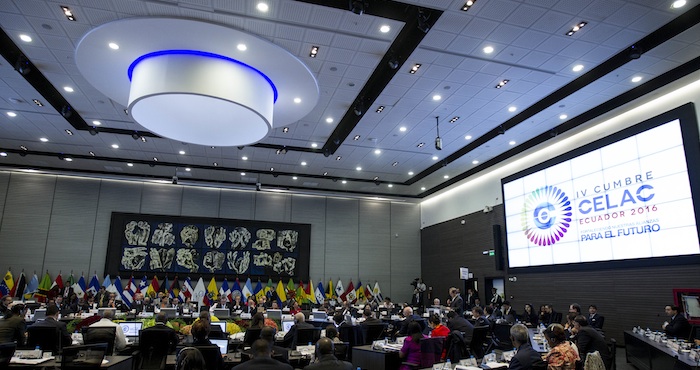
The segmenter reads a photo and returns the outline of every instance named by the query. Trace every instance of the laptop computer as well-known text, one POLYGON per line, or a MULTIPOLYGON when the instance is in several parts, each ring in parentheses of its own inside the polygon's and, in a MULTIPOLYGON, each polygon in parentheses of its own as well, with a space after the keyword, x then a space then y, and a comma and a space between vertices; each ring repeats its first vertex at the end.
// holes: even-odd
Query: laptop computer
POLYGON ((218 318, 229 318, 230 316, 230 312, 228 309, 224 308, 215 308, 213 314, 218 318))
POLYGON ((104 307, 102 308, 98 308, 98 315, 100 316, 104 316, 104 313, 108 311, 111 311, 114 315, 116 312, 116 308, 110 308, 104 307))
POLYGON ((36 309, 34 312, 34 321, 42 320, 46 318, 46 309, 36 309))
POLYGON ((328 317, 326 312, 322 312, 318 311, 319 312, 312 312, 312 320, 317 321, 327 321, 328 317))
POLYGON ((220 322, 211 322, 210 325, 211 327, 218 326, 222 332, 226 333, 226 322, 222 321, 218 321, 220 322))
POLYGON ((166 318, 175 318, 177 315, 177 309, 175 308, 161 308, 159 312, 164 313, 166 318))
POLYGON ((265 312, 267 313, 267 318, 274 320, 278 320, 281 321, 282 319, 282 311, 278 309, 269 309, 265 312))
POLYGON ((137 339, 142 328, 143 322, 133 321, 135 322, 120 322, 119 324, 123 331, 125 336, 131 340, 131 341, 135 341, 136 337, 137 339))
POLYGON ((227 354, 228 350, 228 339, 210 339, 210 342, 218 346, 220 350, 221 355, 223 355, 227 354))
POLYGON ((294 324, 294 321, 282 321, 282 331, 286 333, 287 332, 289 331, 294 324))

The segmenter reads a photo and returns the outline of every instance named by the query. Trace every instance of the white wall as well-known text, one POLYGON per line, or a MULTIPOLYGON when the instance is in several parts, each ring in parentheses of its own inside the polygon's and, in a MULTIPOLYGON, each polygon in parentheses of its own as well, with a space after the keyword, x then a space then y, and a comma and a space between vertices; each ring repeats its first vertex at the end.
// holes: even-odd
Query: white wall
POLYGON ((501 179, 596 140, 689 102, 696 104, 696 115, 700 123, 700 115, 697 110, 700 105, 700 72, 696 72, 686 77, 668 85, 596 119, 584 124, 585 128, 578 128, 531 149, 477 174, 425 199, 421 204, 421 228, 429 226, 484 209, 486 205, 502 204, 501 179))

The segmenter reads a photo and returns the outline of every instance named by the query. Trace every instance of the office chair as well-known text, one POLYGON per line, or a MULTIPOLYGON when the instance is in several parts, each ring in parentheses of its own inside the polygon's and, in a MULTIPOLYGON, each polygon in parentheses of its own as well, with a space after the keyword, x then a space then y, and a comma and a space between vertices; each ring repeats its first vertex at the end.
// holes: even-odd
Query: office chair
POLYGON ((107 354, 108 345, 104 343, 97 344, 76 346, 71 346, 63 348, 61 363, 61 370, 98 370, 101 366, 104 358, 107 354))
POLYGON ((253 342, 258 339, 260 338, 261 328, 248 328, 245 333, 243 341, 245 345, 252 346, 253 342))
POLYGON ((372 343, 373 341, 385 338, 387 333, 387 323, 382 323, 380 324, 373 324, 363 325, 362 328, 364 340, 362 344, 367 345, 372 343))
POLYGON ((492 329, 492 341, 488 348, 485 352, 490 352, 491 349, 498 349, 506 351, 513 349, 513 344, 510 338, 510 330, 513 325, 507 324, 500 324, 496 323, 492 329))
POLYGON ((616 370, 616 347, 617 341, 613 338, 611 338, 610 341, 609 348, 612 360, 610 369, 608 370, 616 370))
POLYGON ((309 343, 314 344, 320 339, 321 330, 317 328, 305 328, 299 329, 297 328, 294 338, 292 346, 294 349, 298 345, 305 345, 309 343))
POLYGON ((474 328, 472 339, 469 347, 471 355, 478 359, 483 358, 484 354, 484 344, 487 339, 487 335, 489 330, 489 326, 478 326, 474 328))
POLYGON ((94 344, 107 343, 107 355, 112 355, 114 351, 114 348, 116 336, 116 327, 88 327, 84 328, 83 335, 83 341, 85 345, 94 344))
POLYGON ((445 340, 445 344, 444 344, 447 349, 446 358, 450 359, 452 363, 457 363, 461 360, 470 356, 469 345, 464 337, 463 333, 459 331, 453 330, 448 335, 445 340))
POLYGON ((37 326, 33 325, 26 328, 28 336, 27 341, 27 348, 34 348, 38 347, 43 351, 49 351, 55 354, 59 351, 61 346, 60 341, 60 332, 57 327, 47 326, 37 326))
POLYGON ((140 353, 139 360, 139 369, 144 370, 164 370, 166 365, 166 361, 170 348, 167 333, 158 332, 158 331, 145 330, 140 332, 139 337, 139 349, 140 353))
POLYGON ((334 343, 334 354, 337 359, 343 361, 348 361, 349 357, 349 348, 351 348, 350 344, 346 342, 342 342, 344 343, 334 343))
POLYGON ((362 344, 363 340, 361 336, 362 334, 360 327, 352 326, 341 326, 338 328, 339 334, 339 339, 344 342, 348 342, 351 347, 362 344))
POLYGON ((202 346, 194 346, 194 348, 198 349, 201 353, 205 361, 207 370, 222 370, 223 365, 223 361, 221 355, 219 347, 215 345, 204 345, 202 346))
POLYGON ((444 337, 434 337, 432 338, 424 338, 420 340, 420 363, 416 364, 407 362, 402 363, 402 365, 406 365, 413 369, 431 368, 436 363, 440 362, 444 343, 444 337))
POLYGON ((16 348, 16 344, 11 342, 12 343, 4 343, 0 344, 0 368, 5 369, 9 367, 9 364, 15 352, 16 348))

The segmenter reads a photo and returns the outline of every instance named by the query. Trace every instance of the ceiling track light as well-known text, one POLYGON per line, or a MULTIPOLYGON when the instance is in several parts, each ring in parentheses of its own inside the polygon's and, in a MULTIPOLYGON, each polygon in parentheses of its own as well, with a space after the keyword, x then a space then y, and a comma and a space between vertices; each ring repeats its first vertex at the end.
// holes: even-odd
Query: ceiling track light
POLYGON ((504 135, 506 130, 505 129, 503 125, 500 125, 498 128, 498 134, 500 135, 504 135))
POLYGON ((317 56, 319 49, 319 47, 317 46, 312 46, 311 50, 310 51, 309 57, 314 58, 317 56))
POLYGON ((415 63, 411 68, 409 72, 411 74, 415 74, 421 66, 421 64, 415 63))
POLYGON ((70 8, 66 6, 60 6, 61 9, 64 14, 69 21, 76 21, 76 19, 70 8))
POLYGON ((343 158, 341 156, 337 156, 336 159, 336 161, 339 161, 343 158))
POLYGON ((436 127, 437 135, 435 141, 435 149, 438 150, 442 150, 442 141, 439 134, 439 116, 436 116, 436 127))
POLYGON ((398 166, 398 162, 393 162, 392 165, 394 167, 398 166))
POLYGON ((287 153, 287 149, 286 146, 282 148, 276 150, 276 154, 279 155, 283 155, 287 153))
POLYGON ((573 26, 570 30, 565 33, 565 35, 570 36, 572 36, 582 28, 587 25, 587 22, 586 21, 582 21, 577 24, 578 25, 573 26))
POLYGON ((381 113, 385 108, 385 106, 380 106, 376 109, 376 113, 381 113))
POLYGON ((31 100, 35 103, 34 104, 40 107, 42 107, 45 105, 42 102, 37 99, 33 99, 31 100))
POLYGON ((416 147, 420 148, 424 147, 425 143, 423 142, 420 143, 416 145, 418 146, 416 147))
POLYGON ((453 117, 452 120, 451 118, 449 122, 451 123, 455 123, 456 121, 460 119, 460 117, 458 116, 453 117))
POLYGON ((499 89, 505 86, 509 81, 508 79, 506 79, 499 81, 499 83, 494 87, 498 89, 499 89))
POLYGON ((395 55, 392 52, 388 61, 387 62, 388 67, 393 70, 395 70, 399 68, 400 67, 400 63, 399 58, 395 55))
POLYGON ((462 11, 467 11, 473 6, 476 1, 477 0, 469 0, 465 2, 465 3, 461 8, 462 11))
POLYGON ((146 143, 147 141, 146 137, 145 136, 141 136, 140 139, 142 142, 146 143))
POLYGON ((74 134, 71 130, 67 129, 65 130, 66 134, 68 134, 69 136, 73 136, 74 134))
POLYGON ((368 5, 365 1, 349 0, 349 10, 355 14, 360 15, 364 14, 368 5))
POLYGON ((93 136, 94 136, 98 134, 98 129, 94 126, 92 126, 88 128, 88 132, 93 136))

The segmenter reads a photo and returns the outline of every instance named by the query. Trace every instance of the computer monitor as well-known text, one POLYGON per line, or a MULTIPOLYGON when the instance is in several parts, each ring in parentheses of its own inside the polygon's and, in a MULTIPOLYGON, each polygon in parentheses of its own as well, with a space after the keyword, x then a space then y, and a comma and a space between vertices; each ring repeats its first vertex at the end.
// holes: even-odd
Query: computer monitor
POLYGON ((294 321, 282 321, 282 328, 284 332, 288 332, 294 324, 294 321))
POLYGON ((136 321, 132 322, 120 322, 119 324, 121 327, 126 337, 138 337, 140 332, 142 328, 143 323, 141 322, 136 321))
POLYGON ((267 312, 267 318, 274 320, 278 320, 281 321, 282 317, 282 311, 278 309, 269 309, 265 312, 267 312))
POLYGON ((217 322, 211 322, 210 325, 211 327, 218 326, 221 330, 221 331, 225 333, 226 331, 226 322, 224 321, 219 321, 217 322))
POLYGON ((213 314, 218 318, 228 318, 230 317, 230 313, 229 309, 223 308, 215 308, 213 314))
POLYGON ((315 321, 326 321, 328 317, 327 316, 326 312, 312 312, 312 319, 315 321))
POLYGON ((427 308, 427 311, 430 316, 434 315, 438 315, 439 318, 441 312, 440 308, 427 308))
POLYGON ((46 318, 46 309, 36 309, 34 312, 34 321, 42 320, 46 318))
POLYGON ((228 339, 210 339, 210 342, 218 346, 221 354, 223 355, 227 354, 228 350, 228 339))
POLYGON ((177 309, 175 308, 161 308, 159 312, 164 313, 166 318, 175 318, 177 315, 177 309))
POLYGON ((98 315, 103 317, 105 312, 110 311, 111 311, 113 315, 112 314, 112 318, 116 312, 116 308, 110 308, 104 307, 102 308, 98 308, 98 315))

